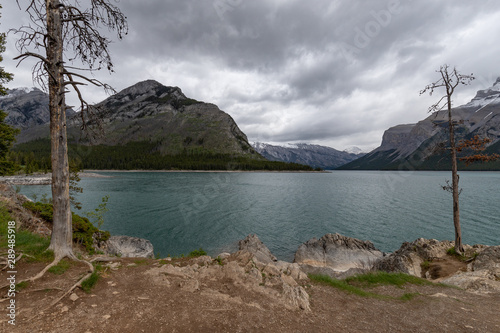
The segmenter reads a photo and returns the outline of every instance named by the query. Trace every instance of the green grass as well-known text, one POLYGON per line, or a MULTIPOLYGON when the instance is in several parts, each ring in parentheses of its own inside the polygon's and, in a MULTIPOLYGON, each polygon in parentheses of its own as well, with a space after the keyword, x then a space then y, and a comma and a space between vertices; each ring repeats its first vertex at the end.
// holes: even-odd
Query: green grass
MULTIPOLYGON (((28 261, 45 262, 49 262, 53 260, 54 256, 52 251, 46 251, 50 243, 50 239, 30 232, 31 231, 21 230, 16 230, 15 247, 16 253, 22 253, 26 255, 28 261)), ((7 248, 8 243, 7 238, 8 222, 13 220, 4 204, 0 202, 0 248, 7 248)))
POLYGON ((143 259, 138 259, 134 260, 134 263, 137 265, 145 265, 149 264, 149 260, 145 258, 141 258, 143 259))
POLYGON ((28 287, 29 286, 29 282, 27 281, 23 281, 17 284, 16 285, 16 291, 19 291, 23 289, 28 287))
POLYGON ((404 284, 425 285, 433 285, 433 283, 421 278, 406 274, 402 273, 373 272, 346 278, 345 281, 350 284, 358 284, 365 287, 370 287, 382 285, 392 285, 401 288, 404 284))
POLYGON ((382 299, 394 299, 406 301, 410 300, 419 295, 418 293, 407 293, 397 298, 372 292, 364 289, 371 288, 382 285, 389 285, 401 288, 406 284, 423 285, 434 285, 433 283, 417 277, 401 273, 396 273, 376 272, 374 273, 369 273, 346 278, 342 280, 331 278, 330 276, 322 275, 310 274, 309 277, 312 281, 328 285, 346 292, 363 297, 382 299))
POLYGON ((472 257, 468 258, 465 254, 460 255, 462 254, 457 253, 454 247, 452 247, 447 250, 447 254, 456 258, 461 261, 466 261, 472 258, 475 258, 474 254, 472 257))
POLYGON ((58 275, 62 275, 65 272, 71 267, 71 263, 69 261, 65 260, 61 260, 58 264, 50 268, 49 268, 48 272, 58 275))
POLYGON ((322 283, 344 291, 350 293, 360 296, 365 297, 371 297, 380 298, 381 295, 369 292, 366 291, 358 287, 351 285, 344 280, 340 280, 332 278, 326 275, 322 275, 310 274, 309 277, 312 281, 322 283))
POLYGON ((81 283, 81 287, 84 292, 89 293, 91 292, 92 288, 94 288, 98 281, 99 280, 101 271, 103 271, 104 268, 103 268, 102 264, 96 263, 98 264, 94 264, 95 269, 93 273, 86 279, 81 283))
POLYGON ((90 293, 91 289, 96 285, 99 279, 100 274, 96 271, 95 270, 87 279, 83 281, 82 282, 81 286, 84 292, 89 293, 90 293))

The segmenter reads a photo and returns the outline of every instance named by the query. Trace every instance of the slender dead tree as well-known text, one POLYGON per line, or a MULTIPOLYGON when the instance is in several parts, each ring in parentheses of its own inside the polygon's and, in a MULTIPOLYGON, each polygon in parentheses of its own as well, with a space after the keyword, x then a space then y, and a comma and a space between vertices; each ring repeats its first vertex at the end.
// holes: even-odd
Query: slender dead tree
POLYGON ((420 95, 428 93, 432 95, 436 89, 445 88, 446 94, 442 96, 440 100, 429 108, 429 112, 438 112, 447 108, 448 121, 449 139, 452 167, 452 184, 442 187, 452 193, 453 201, 453 219, 455 231, 455 243, 454 247, 457 254, 463 254, 464 252, 460 222, 459 203, 459 197, 460 191, 458 186, 459 182, 457 154, 457 144, 455 140, 455 127, 458 122, 453 121, 452 112, 452 96, 456 89, 460 85, 468 85, 474 78, 473 74, 469 75, 463 75, 458 72, 456 68, 451 69, 448 65, 444 64, 437 72, 441 75, 440 79, 426 86, 420 93, 420 95))
POLYGON ((87 73, 104 68, 112 72, 113 68, 108 46, 111 41, 99 31, 103 28, 116 31, 120 40, 127 32, 126 18, 117 6, 112 4, 113 0, 16 0, 20 9, 27 11, 31 22, 17 29, 10 30, 19 36, 16 46, 20 54, 15 59, 21 63, 28 59, 36 59, 33 69, 33 81, 49 93, 51 152, 52 172, 53 228, 49 249, 54 250, 55 258, 53 265, 65 257, 75 259, 72 247, 72 223, 69 188, 70 176, 69 170, 66 125, 66 110, 65 95, 72 90, 77 95, 80 102, 80 114, 83 126, 92 114, 92 106, 86 102, 80 88, 89 84, 109 90, 110 86, 89 76, 87 73))

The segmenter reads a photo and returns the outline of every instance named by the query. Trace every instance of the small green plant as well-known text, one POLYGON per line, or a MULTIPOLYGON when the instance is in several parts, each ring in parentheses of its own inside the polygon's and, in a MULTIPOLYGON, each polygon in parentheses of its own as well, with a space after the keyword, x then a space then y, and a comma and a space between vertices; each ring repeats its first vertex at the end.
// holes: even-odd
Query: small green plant
POLYGON ((41 198, 40 201, 41 203, 46 204, 52 204, 52 198, 48 198, 48 197, 47 193, 44 193, 41 198))
POLYGON ((203 256, 207 255, 206 251, 205 251, 201 248, 197 249, 199 250, 194 250, 191 252, 190 252, 188 256, 191 258, 203 256))
POLYGON ((426 271, 429 270, 431 263, 432 262, 425 260, 427 261, 422 262, 421 265, 422 270, 426 271))
POLYGON ((452 247, 448 249, 446 253, 449 255, 454 257, 460 260, 461 261, 465 261, 467 260, 467 256, 466 258, 465 254, 461 254, 457 253, 454 247, 452 247))
POLYGON ((108 211, 107 204, 109 200, 109 195, 107 195, 102 198, 102 201, 97 208, 95 208, 93 212, 87 212, 86 215, 92 222, 97 228, 101 228, 104 223, 104 214, 108 211))
POLYGON ((29 281, 23 281, 17 284, 16 285, 16 291, 19 291, 28 287, 29 285, 29 281))
POLYGON ((48 269, 48 272, 58 275, 62 275, 65 272, 71 267, 71 263, 66 260, 61 260, 58 264, 48 269))
POLYGON ((219 256, 214 259, 218 265, 222 266, 224 265, 223 263, 223 259, 219 256))

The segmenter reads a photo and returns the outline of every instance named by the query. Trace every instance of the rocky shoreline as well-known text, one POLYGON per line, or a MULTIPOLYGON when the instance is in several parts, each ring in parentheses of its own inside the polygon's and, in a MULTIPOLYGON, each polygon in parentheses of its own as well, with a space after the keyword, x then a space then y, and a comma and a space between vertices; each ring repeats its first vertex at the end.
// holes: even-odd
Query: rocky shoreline
MULTIPOLYGON (((50 185, 52 177, 50 173, 44 174, 23 175, 7 176, 0 176, 0 183, 12 185, 50 185)), ((77 175, 82 178, 111 178, 114 176, 104 175, 92 172, 81 172, 77 175)))
MULTIPOLYGON (((205 256, 205 260, 224 260, 231 258, 242 265, 247 272, 250 267, 257 269, 250 275, 254 276, 256 286, 263 283, 261 276, 269 277, 271 285, 280 285, 281 289, 288 290, 286 304, 295 304, 300 309, 308 309, 307 293, 297 283, 308 279, 306 274, 319 274, 341 279, 354 275, 376 271, 400 272, 433 281, 455 286, 476 293, 492 293, 500 292, 500 246, 465 245, 467 255, 471 258, 463 262, 448 253, 454 242, 422 238, 402 244, 401 248, 393 253, 384 253, 375 248, 371 242, 336 234, 327 234, 319 239, 314 238, 302 244, 297 250, 293 263, 278 260, 256 235, 250 235, 239 241, 239 251, 234 253, 221 253, 215 259, 205 256), (457 266, 451 271, 446 271, 451 261, 457 266)), ((152 257, 153 246, 147 241, 125 236, 119 236, 123 245, 122 249, 114 240, 113 250, 106 253, 127 257, 152 257)), ((201 268, 197 265, 181 269, 196 272, 201 268)), ((234 270, 240 271, 235 265, 234 270)))

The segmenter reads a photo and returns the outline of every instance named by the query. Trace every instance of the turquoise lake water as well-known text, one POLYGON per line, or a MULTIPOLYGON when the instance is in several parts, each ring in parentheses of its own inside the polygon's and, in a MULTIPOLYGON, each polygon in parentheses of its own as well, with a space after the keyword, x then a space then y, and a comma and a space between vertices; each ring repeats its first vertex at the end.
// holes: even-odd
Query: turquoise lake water
MULTIPOLYGON (((109 195, 108 209, 102 229, 107 230, 116 235, 127 235, 149 239, 160 256, 186 254, 201 247, 212 255, 237 249, 237 242, 250 233, 256 233, 259 237, 279 259, 291 261, 298 246, 312 237, 320 237, 326 233, 337 233, 373 242, 382 251, 391 252, 399 248, 402 242, 414 240, 418 237, 454 240, 451 194, 440 188, 451 175, 449 172, 390 172, 368 171, 335 171, 327 173, 252 173, 156 172, 100 172, 110 178, 82 178, 80 185, 85 191, 77 197, 83 204, 82 212, 96 208, 104 195, 109 195)), ((464 243, 475 244, 500 245, 500 172, 460 172, 460 180, 463 191, 460 197, 461 222, 464 243)), ((43 193, 50 194, 50 186, 22 186, 21 192, 29 197, 41 197, 43 193)))

